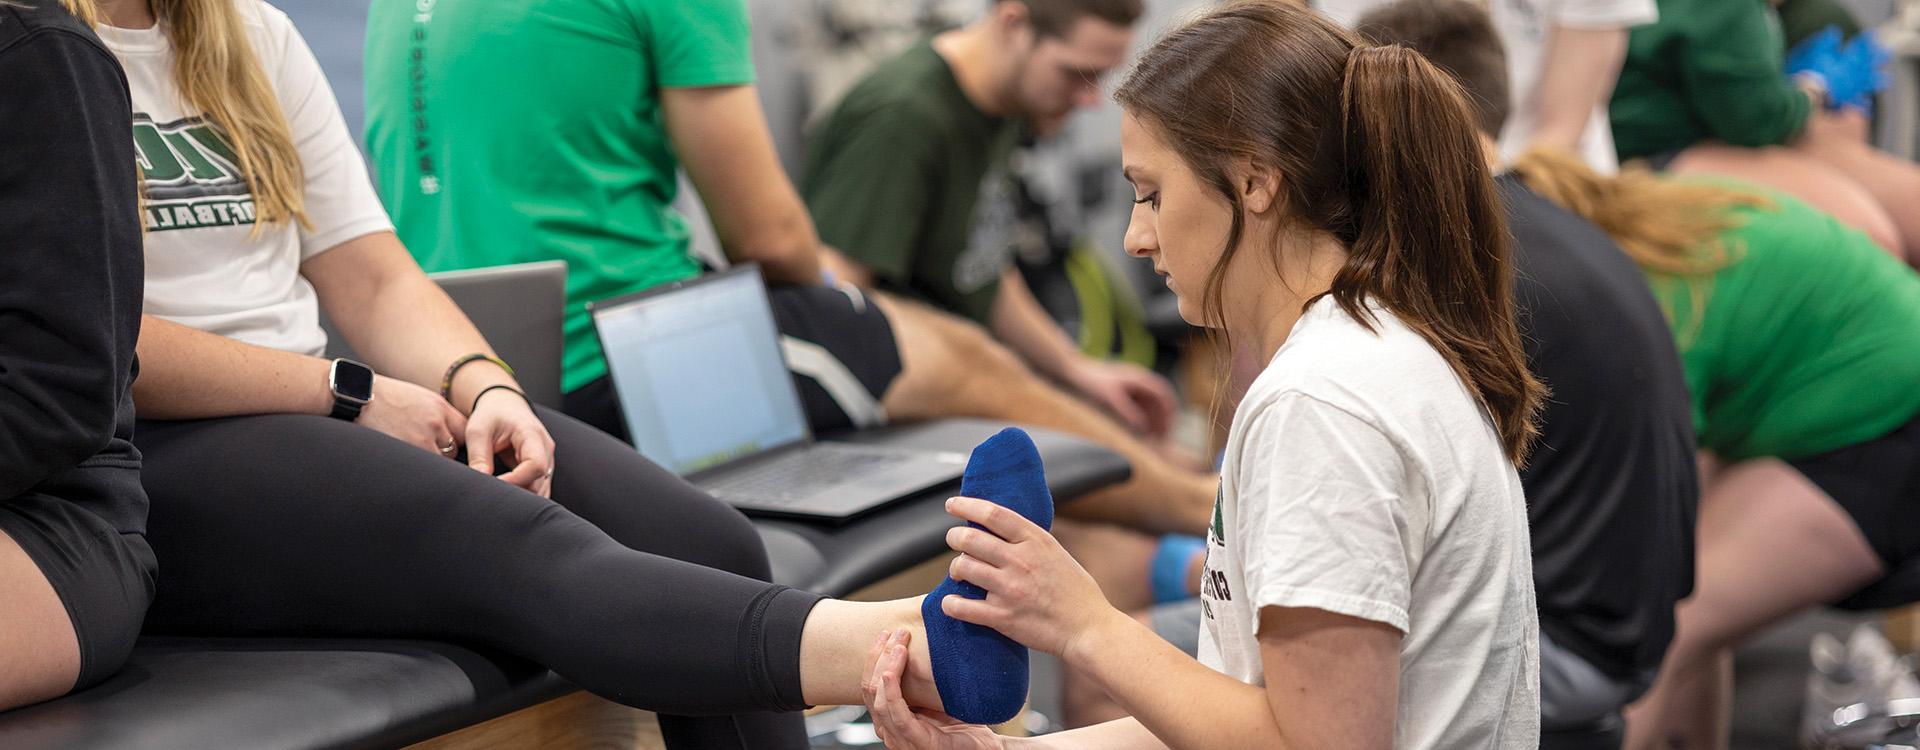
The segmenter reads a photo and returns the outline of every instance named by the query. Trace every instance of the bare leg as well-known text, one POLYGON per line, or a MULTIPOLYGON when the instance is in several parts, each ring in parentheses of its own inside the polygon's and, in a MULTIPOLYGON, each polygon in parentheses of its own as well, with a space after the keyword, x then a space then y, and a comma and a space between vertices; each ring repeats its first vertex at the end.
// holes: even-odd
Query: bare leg
POLYGON ((1904 241, 1903 249, 1910 264, 1920 260, 1920 202, 1920 166, 1879 151, 1865 142, 1834 140, 1807 147, 1807 152, 1844 173, 1865 189, 1890 217, 1904 241))
POLYGON ((943 707, 932 678, 931 665, 920 608, 923 597, 871 603, 827 599, 816 604, 803 627, 801 645, 802 692, 805 702, 815 705, 856 705, 862 703, 861 681, 867 666, 872 660, 871 649, 887 631, 904 628, 911 631, 907 672, 901 681, 905 699, 914 706, 939 709, 943 707))
POLYGON ((1132 611, 1150 606, 1154 600, 1150 567, 1159 541, 1157 537, 1113 525, 1062 520, 1057 522, 1053 530, 1054 536, 1096 581, 1111 605, 1123 611, 1132 611))
POLYGON ((1842 509, 1797 471, 1782 462, 1765 458, 1726 468, 1707 490, 1701 504, 1695 592, 1676 609, 1677 631, 1660 674, 1649 694, 1628 709, 1628 748, 1635 750, 1714 749, 1727 747, 1730 692, 1730 649, 1763 627, 1800 610, 1845 596, 1883 574, 1881 563, 1857 527, 1842 509))
POLYGON ((901 352, 903 370, 881 401, 890 417, 905 419, 969 416, 1009 421, 1074 434, 1118 452, 1132 464, 1132 477, 1122 484, 1091 493, 1059 508, 1062 515, 1083 520, 1111 522, 1151 532, 1201 534, 1209 523, 1218 478, 1179 468, 1097 409, 1045 382, 977 326, 917 304, 879 294, 869 295, 889 315, 901 352))
POLYGON ((1734 178, 1788 193, 1833 216, 1840 221, 1863 232, 1889 253, 1904 259, 1904 241, 1899 225, 1872 193, 1851 175, 1812 155, 1784 147, 1746 148, 1710 143, 1690 147, 1672 163, 1672 172, 1679 174, 1710 174, 1734 178))
POLYGON ((22 548, 7 534, 0 532, 0 602, 4 602, 5 615, 0 616, 0 711, 54 698, 71 690, 79 676, 80 656, 76 635, 64 605, 44 575, 22 548))

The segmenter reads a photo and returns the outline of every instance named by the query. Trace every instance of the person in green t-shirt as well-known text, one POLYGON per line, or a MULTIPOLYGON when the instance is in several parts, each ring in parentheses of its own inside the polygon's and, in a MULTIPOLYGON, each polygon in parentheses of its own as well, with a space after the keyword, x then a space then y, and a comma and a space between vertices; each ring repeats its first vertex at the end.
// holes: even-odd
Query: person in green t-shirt
POLYGON ((1785 44, 1780 18, 1767 0, 1659 0, 1659 22, 1634 29, 1609 110, 1620 159, 1645 158, 1657 169, 1726 176, 1788 192, 1869 235, 1880 246, 1911 262, 1920 262, 1920 206, 1911 199, 1920 193, 1920 167, 1879 151, 1869 143, 1867 114, 1852 108, 1831 109, 1823 82, 1816 76, 1789 76, 1784 69, 1785 44))
POLYGON ((925 40, 886 62, 848 92, 810 134, 801 189, 822 239, 844 255, 848 267, 835 269, 857 282, 908 295, 979 322, 1041 374, 1072 388, 1146 434, 1164 436, 1176 405, 1171 386, 1154 373, 1130 364, 1096 360, 1081 353, 1039 304, 1012 262, 1014 209, 1007 161, 1022 130, 1040 137, 1056 131, 1073 111, 1101 101, 1100 77, 1125 61, 1141 0, 999 0, 976 22, 925 40))
POLYGON ((434 3, 427 0, 376 0, 370 11, 366 49, 367 141, 384 199, 401 237, 430 272, 556 259, 569 263, 564 384, 566 413, 618 437, 628 431, 585 305, 702 273, 689 251, 687 227, 671 206, 682 166, 701 195, 727 257, 761 264, 780 332, 826 356, 788 362, 814 432, 933 417, 976 416, 1051 428, 1085 437, 1123 454, 1134 467, 1129 481, 1079 498, 1061 508, 1064 516, 1086 515, 1155 532, 1205 529, 1218 479, 1176 466, 1113 420, 1037 376, 975 326, 916 303, 822 282, 822 247, 798 193, 781 168, 754 88, 745 0, 505 0, 489 3, 434 3))
POLYGON ((1721 180, 1670 181, 1632 170, 1615 179, 1600 178, 1569 158, 1535 154, 1515 165, 1530 187, 1608 230, 1643 269, 1668 316, 1692 395, 1697 440, 1709 460, 1700 509, 1697 581, 1693 596, 1678 607, 1676 637, 1659 680, 1629 717, 1629 746, 1705 747, 1726 728, 1718 671, 1728 650, 1770 622, 1815 605, 1879 609, 1920 599, 1887 575, 1920 558, 1920 334, 1920 275, 1879 251, 1868 238, 1796 199, 1721 180))

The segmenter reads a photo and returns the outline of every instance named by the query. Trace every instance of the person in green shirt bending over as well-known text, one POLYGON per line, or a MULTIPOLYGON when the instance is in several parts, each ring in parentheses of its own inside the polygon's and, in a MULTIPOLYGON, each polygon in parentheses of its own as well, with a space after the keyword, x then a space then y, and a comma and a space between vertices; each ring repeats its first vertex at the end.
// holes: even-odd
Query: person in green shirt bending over
POLYGON ((1620 160, 1645 158, 1655 169, 1728 176, 1788 192, 1869 235, 1881 247, 1913 264, 1920 260, 1920 181, 1920 167, 1877 150, 1869 143, 1867 113, 1852 107, 1831 108, 1826 84, 1816 75, 1788 76, 1781 22, 1769 0, 1659 0, 1659 22, 1634 29, 1609 110, 1620 160))
POLYGON ((563 387, 566 413, 619 437, 627 433, 586 304, 699 275, 703 267, 689 252, 688 228, 672 206, 682 165, 698 189, 729 259, 762 265, 781 334, 820 355, 791 362, 809 422, 816 432, 940 416, 980 416, 1071 432, 1112 448, 1132 462, 1132 479, 1062 506, 1062 514, 1116 522, 1153 532, 1199 532, 1208 522, 1217 479, 1175 466, 1101 412, 1043 381, 977 327, 914 302, 823 284, 821 244, 801 200, 779 165, 754 87, 745 0, 499 0, 487 3, 375 0, 370 11, 366 43, 367 139, 380 190, 401 237, 429 272, 555 259, 569 263, 563 387))
POLYGON ((1081 353, 1043 309, 1011 261, 1015 218, 1008 160, 1022 129, 1038 137, 1057 131, 1071 112, 1101 102, 1100 77, 1125 61, 1142 0, 996 0, 980 20, 920 43, 882 65, 847 93, 810 133, 801 190, 823 241, 840 251, 848 265, 834 269, 857 283, 909 295, 982 324, 1038 372, 1078 392, 1148 435, 1164 436, 1176 405, 1171 388, 1160 376, 1134 365, 1096 360, 1081 353))
POLYGON ((1676 608, 1676 635, 1654 688, 1628 711, 1629 747, 1725 747, 1729 650, 1771 623, 1818 604, 1873 610, 1920 600, 1920 590, 1897 573, 1920 558, 1920 335, 1920 275, 1882 253, 1864 236, 1796 199, 1713 180, 1667 181, 1633 169, 1616 179, 1600 178, 1569 157, 1534 154, 1514 165, 1529 187, 1607 230, 1644 270, 1669 318, 1691 392, 1698 443, 1705 453, 1694 594, 1676 608))

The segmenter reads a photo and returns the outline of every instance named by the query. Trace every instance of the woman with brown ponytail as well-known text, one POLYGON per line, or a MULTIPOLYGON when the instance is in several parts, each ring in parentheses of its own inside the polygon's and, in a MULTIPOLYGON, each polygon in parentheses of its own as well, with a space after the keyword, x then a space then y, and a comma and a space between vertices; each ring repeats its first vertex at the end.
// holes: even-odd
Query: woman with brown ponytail
POLYGON ((1604 179, 1564 156, 1536 152, 1514 166, 1532 189, 1608 231, 1645 272, 1670 321, 1692 395, 1697 442, 1712 464, 1703 478, 1694 594, 1676 609, 1676 634, 1655 687, 1629 711, 1629 748, 1725 748, 1728 740, 1730 650, 1762 627, 1809 607, 1883 608, 1920 600, 1920 592, 1883 578, 1920 558, 1920 309, 1920 275, 1880 251, 1870 238, 1797 200, 1727 181, 1660 179, 1641 169, 1604 179))
POLYGON ((952 575, 989 590, 985 601, 946 599, 945 612, 1058 656, 1102 685, 1133 717, 1036 739, 1007 739, 906 708, 897 677, 916 660, 895 642, 876 647, 866 689, 882 738, 896 748, 1053 747, 1142 748, 1533 748, 1538 746, 1538 637, 1524 502, 1515 467, 1525 456, 1543 389, 1527 372, 1515 325, 1503 212, 1463 97, 1447 76, 1404 47, 1373 47, 1291 2, 1233 2, 1159 40, 1119 91, 1125 169, 1140 196, 1126 240, 1129 253, 1151 260, 1179 297, 1182 315, 1267 364, 1234 417, 1208 550, 1199 663, 1105 603, 1089 577, 1040 529, 986 503, 955 500, 954 511, 990 530, 955 530, 952 575))
POLYGON ((0 710, 49 699, 95 684, 118 670, 130 652, 153 593, 154 558, 145 538, 148 502, 140 484, 140 455, 131 445, 135 340, 140 328, 142 262, 127 82, 117 62, 88 28, 95 14, 89 0, 0 0, 0 166, 0 710))

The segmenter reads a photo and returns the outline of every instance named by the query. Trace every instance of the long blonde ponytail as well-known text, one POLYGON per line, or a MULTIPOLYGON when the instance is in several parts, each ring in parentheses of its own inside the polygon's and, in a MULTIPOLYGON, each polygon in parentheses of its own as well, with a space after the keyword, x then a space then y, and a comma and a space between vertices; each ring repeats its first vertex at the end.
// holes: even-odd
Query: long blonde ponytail
MULTIPOLYGON (((164 26, 176 54, 174 81, 186 103, 223 131, 239 161, 238 165, 253 194, 257 219, 256 232, 266 223, 293 221, 308 226, 303 200, 303 171, 284 112, 246 33, 245 23, 235 3, 252 0, 151 0, 154 12, 164 26)), ((65 0, 71 4, 91 4, 93 0, 65 0)))
MULTIPOLYGON (((1682 347, 1688 345, 1699 326, 1712 290, 1712 274, 1737 262, 1746 249, 1728 242, 1725 233, 1741 224, 1736 209, 1746 207, 1768 208, 1774 204, 1763 195, 1704 182, 1664 179, 1641 167, 1628 166, 1616 178, 1599 175, 1574 156, 1547 150, 1536 150, 1521 156, 1511 168, 1535 192, 1603 229, 1656 284, 1684 284, 1689 292, 1690 319, 1680 335, 1682 347)), ((1667 309, 1670 319, 1676 311, 1667 309)))

